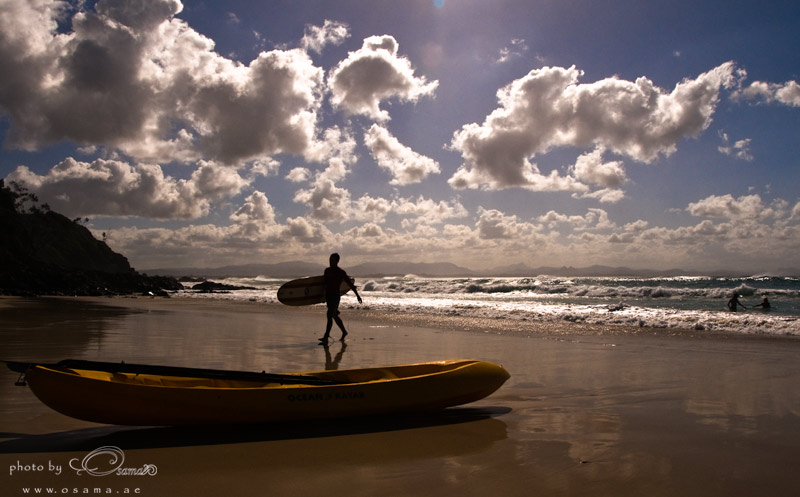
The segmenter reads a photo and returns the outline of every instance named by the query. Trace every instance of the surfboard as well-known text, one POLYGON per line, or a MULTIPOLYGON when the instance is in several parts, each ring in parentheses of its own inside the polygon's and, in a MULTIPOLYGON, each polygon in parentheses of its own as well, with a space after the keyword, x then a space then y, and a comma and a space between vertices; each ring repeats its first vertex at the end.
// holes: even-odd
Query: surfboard
MULTIPOLYGON (((278 300, 285 305, 298 306, 317 304, 325 302, 324 289, 324 276, 315 276, 292 280, 284 284, 278 289, 277 296, 278 300)), ((351 289, 346 281, 342 281, 340 288, 340 296, 345 294, 351 289)), ((351 282, 356 281, 351 277, 351 282)))

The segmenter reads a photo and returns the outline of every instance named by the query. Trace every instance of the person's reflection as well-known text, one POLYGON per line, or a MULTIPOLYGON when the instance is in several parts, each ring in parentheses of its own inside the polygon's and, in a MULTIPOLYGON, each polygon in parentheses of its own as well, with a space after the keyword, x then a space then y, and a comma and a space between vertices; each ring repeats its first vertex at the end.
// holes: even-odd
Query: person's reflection
POLYGON ((342 359, 344 353, 348 345, 344 342, 340 342, 341 344, 341 348, 334 358, 331 357, 330 348, 326 343, 323 346, 325 353, 326 358, 325 365, 325 370, 337 370, 342 359))

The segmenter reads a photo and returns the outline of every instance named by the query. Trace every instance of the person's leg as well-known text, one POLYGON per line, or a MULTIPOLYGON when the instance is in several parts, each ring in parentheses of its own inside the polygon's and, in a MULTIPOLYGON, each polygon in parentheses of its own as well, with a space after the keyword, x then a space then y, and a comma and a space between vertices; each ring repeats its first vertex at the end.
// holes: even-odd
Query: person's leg
POLYGON ((319 341, 325 343, 329 338, 333 322, 335 320, 338 326, 343 330, 343 324, 341 324, 341 319, 338 317, 339 313, 338 308, 340 300, 340 295, 326 295, 327 315, 326 331, 324 335, 319 341))
POLYGON ((338 315, 334 318, 338 327, 341 329, 342 333, 341 340, 344 340, 348 333, 345 328, 343 323, 340 317, 338 315))

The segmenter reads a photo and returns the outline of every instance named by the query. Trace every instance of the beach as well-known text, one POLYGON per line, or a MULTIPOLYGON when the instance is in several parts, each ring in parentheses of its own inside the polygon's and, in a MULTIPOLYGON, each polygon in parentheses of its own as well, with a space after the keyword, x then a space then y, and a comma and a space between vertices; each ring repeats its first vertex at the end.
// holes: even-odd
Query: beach
POLYGON ((296 308, 261 302, 179 298, 0 298, 0 346, 5 360, 52 362, 67 358, 275 372, 343 369, 470 357, 503 365, 512 376, 495 394, 473 404, 425 415, 256 426, 205 428, 124 427, 93 424, 68 418, 45 407, 26 388, 13 385, 18 375, 5 369, 0 374, 0 486, 6 496, 26 495, 38 488, 58 494, 134 494, 152 496, 487 495, 731 496, 798 495, 800 485, 789 469, 800 450, 800 341, 794 336, 753 336, 686 330, 560 322, 513 322, 498 319, 388 312, 347 304, 341 313, 350 333, 345 342, 333 342, 326 348, 316 344, 324 330, 325 310, 320 306, 296 308), (116 446, 124 455, 124 468, 149 468, 148 474, 94 476, 74 470, 96 449, 116 446))

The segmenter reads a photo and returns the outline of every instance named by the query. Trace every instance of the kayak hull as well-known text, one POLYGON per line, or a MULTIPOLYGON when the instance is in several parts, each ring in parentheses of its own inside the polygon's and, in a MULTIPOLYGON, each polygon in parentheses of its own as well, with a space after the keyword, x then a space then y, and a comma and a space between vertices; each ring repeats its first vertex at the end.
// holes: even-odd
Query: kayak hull
POLYGON ((256 423, 364 416, 443 409, 480 400, 497 390, 510 376, 502 366, 480 361, 452 360, 390 367, 299 373, 332 382, 324 385, 284 384, 267 382, 183 377, 73 369, 34 365, 26 371, 26 380, 34 394, 47 406, 67 416, 97 423, 150 426, 256 423))

